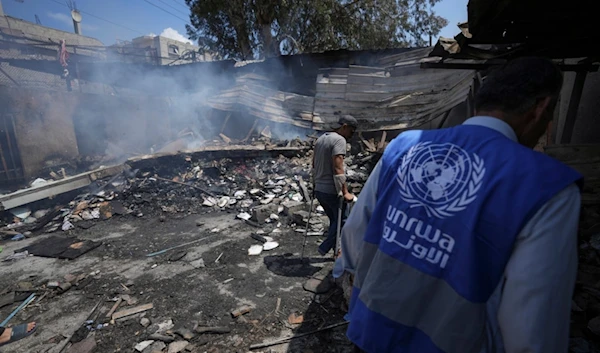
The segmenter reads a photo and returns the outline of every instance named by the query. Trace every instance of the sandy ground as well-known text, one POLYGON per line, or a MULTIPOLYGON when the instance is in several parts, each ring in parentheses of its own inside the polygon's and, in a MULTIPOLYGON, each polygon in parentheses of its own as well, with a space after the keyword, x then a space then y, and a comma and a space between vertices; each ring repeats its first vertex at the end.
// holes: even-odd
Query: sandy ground
MULTIPOLYGON (((172 320, 175 330, 182 328, 193 329, 195 325, 230 326, 232 332, 225 334, 201 334, 189 340, 188 350, 194 352, 248 352, 251 344, 312 330, 343 321, 341 290, 334 287, 327 293, 317 296, 303 289, 303 285, 311 275, 326 275, 332 267, 331 260, 317 255, 318 236, 309 238, 307 252, 311 259, 310 264, 298 264, 303 236, 286 227, 275 237, 281 246, 258 256, 248 256, 247 249, 258 242, 249 236, 258 230, 236 219, 234 213, 222 212, 208 215, 166 215, 162 220, 154 216, 137 217, 130 215, 97 222, 95 226, 86 230, 77 228, 68 232, 59 232, 61 236, 72 236, 102 242, 101 246, 72 261, 30 256, 26 259, 0 263, 0 292, 27 282, 41 288, 51 281, 64 281, 64 276, 86 274, 89 279, 61 294, 54 290, 40 300, 36 300, 12 320, 11 325, 35 319, 40 327, 33 336, 11 345, 0 348, 0 352, 15 353, 58 352, 62 342, 82 325, 94 306, 100 302, 100 313, 94 325, 109 321, 105 316, 114 303, 111 299, 125 293, 138 302, 129 306, 125 302, 119 310, 151 302, 155 307, 142 315, 153 323, 145 328, 140 323, 141 315, 136 315, 90 332, 98 343, 95 352, 134 352, 134 346, 156 332, 160 323, 172 320), (167 259, 176 251, 153 257, 145 257, 150 253, 205 237, 209 238, 183 248, 187 253, 182 260, 171 262, 167 259), (251 306, 251 313, 233 319, 230 312, 244 305, 251 306), (305 315, 303 324, 291 325, 287 320, 292 312, 305 315), (196 268, 190 263, 202 258, 206 267, 196 268), (275 311, 279 297, 281 301, 279 312, 275 311)), ((271 347, 253 351, 260 352, 351 352, 343 327, 271 347)), ((16 250, 49 235, 41 234, 22 241, 5 241, 0 256, 0 262, 16 250)), ((0 317, 6 318, 18 303, 0 309, 0 317)))

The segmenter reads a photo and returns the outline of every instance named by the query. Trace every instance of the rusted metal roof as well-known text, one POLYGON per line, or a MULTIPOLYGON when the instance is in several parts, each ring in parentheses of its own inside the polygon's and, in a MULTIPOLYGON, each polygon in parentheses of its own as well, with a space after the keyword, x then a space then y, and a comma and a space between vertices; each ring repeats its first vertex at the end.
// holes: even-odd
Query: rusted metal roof
POLYGON ((465 100, 473 80, 474 75, 473 71, 421 69, 419 64, 437 59, 428 57, 431 48, 424 48, 405 52, 380 55, 373 61, 376 66, 362 66, 349 64, 345 67, 320 68, 315 76, 316 85, 314 96, 281 91, 276 88, 280 85, 265 74, 250 73, 240 75, 233 87, 209 99, 208 105, 219 110, 244 112, 258 118, 319 130, 329 129, 337 120, 340 114, 351 114, 361 122, 360 130, 366 131, 407 129, 421 125, 437 117, 465 100))

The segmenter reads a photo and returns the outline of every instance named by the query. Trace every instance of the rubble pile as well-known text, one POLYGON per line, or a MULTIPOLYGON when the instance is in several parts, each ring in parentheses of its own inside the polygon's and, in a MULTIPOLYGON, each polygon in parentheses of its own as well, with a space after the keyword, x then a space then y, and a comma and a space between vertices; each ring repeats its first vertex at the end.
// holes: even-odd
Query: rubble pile
POLYGON ((581 353, 594 352, 600 350, 600 344, 597 343, 600 338, 600 217, 600 205, 583 205, 581 213, 579 240, 579 259, 578 272, 572 305, 571 330, 571 344, 570 351, 574 353, 581 353))
MULTIPOLYGON (((259 224, 277 223, 279 213, 292 216, 295 211, 307 210, 306 202, 310 200, 312 190, 309 191, 312 150, 306 147, 294 157, 288 158, 281 155, 276 158, 261 157, 247 158, 194 159, 187 155, 183 164, 179 159, 137 167, 134 162, 126 171, 109 179, 100 180, 85 193, 78 196, 58 210, 44 209, 32 213, 27 207, 20 208, 8 227, 20 231, 43 228, 44 232, 68 231, 78 227, 86 229, 94 225, 96 221, 109 219, 115 215, 128 215, 138 217, 180 218, 192 214, 204 214, 224 211, 234 213, 241 219, 259 224), (42 216, 51 218, 40 224, 42 216)), ((374 155, 366 151, 355 155, 348 155, 346 159, 349 188, 354 194, 359 192, 375 162, 374 155)), ((324 233, 323 222, 312 220, 309 231, 324 233)), ((308 216, 292 218, 293 224, 304 228, 308 216)))

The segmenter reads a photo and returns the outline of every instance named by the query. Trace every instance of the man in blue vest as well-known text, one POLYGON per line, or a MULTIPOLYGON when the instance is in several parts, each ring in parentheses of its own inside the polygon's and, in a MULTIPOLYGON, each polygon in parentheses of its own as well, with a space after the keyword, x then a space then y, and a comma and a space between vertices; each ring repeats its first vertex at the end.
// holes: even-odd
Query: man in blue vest
POLYGON ((562 73, 552 62, 539 58, 519 58, 498 69, 487 77, 476 97, 476 116, 457 127, 437 130, 404 132, 391 142, 364 187, 342 233, 342 264, 354 277, 350 308, 351 319, 347 334, 359 351, 374 353, 480 353, 501 352, 562 353, 567 352, 571 301, 577 269, 577 233, 580 204, 580 174, 548 156, 532 150, 551 120, 562 84, 562 73))

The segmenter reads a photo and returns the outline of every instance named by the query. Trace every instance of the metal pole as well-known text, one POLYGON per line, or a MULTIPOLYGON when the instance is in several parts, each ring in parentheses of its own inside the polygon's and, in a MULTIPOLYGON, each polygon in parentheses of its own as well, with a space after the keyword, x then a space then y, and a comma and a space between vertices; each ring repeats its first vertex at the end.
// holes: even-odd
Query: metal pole
POLYGON ((343 210, 344 197, 340 197, 342 198, 339 198, 338 215, 337 224, 336 239, 334 253, 333 255, 334 261, 337 257, 340 249, 341 243, 340 245, 341 239, 341 229, 343 210))
POLYGON ((312 214, 313 207, 315 198, 314 187, 313 188, 313 193, 311 199, 309 213, 308 218, 305 229, 304 236, 303 245, 301 255, 301 259, 304 259, 305 246, 306 246, 308 234, 309 227, 312 214))

